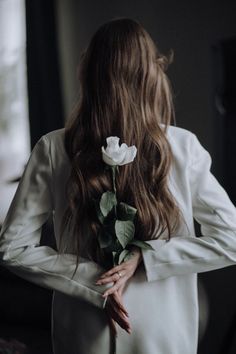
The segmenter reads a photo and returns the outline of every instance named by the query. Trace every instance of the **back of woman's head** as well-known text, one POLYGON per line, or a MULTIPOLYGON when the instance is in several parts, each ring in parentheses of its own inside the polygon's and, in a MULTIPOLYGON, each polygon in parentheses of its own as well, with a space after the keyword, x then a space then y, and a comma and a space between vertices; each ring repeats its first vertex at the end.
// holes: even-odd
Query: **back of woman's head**
POLYGON ((173 114, 172 100, 169 83, 163 69, 167 63, 167 58, 161 56, 150 36, 140 24, 130 19, 118 19, 109 22, 100 27, 93 37, 87 49, 82 58, 80 68, 80 78, 82 107, 87 114, 85 127, 90 131, 95 128, 99 139, 103 139, 112 132, 121 134, 120 138, 129 143, 134 131, 147 131, 154 132, 152 126, 162 122, 168 125, 173 114))
POLYGON ((170 83, 165 73, 168 65, 168 58, 160 54, 151 37, 139 23, 130 19, 116 19, 106 23, 99 28, 92 38, 88 47, 82 55, 79 70, 80 95, 78 104, 72 115, 72 119, 67 122, 65 136, 65 146, 72 165, 70 177, 67 186, 67 193, 69 205, 65 214, 64 225, 75 219, 73 239, 78 254, 82 238, 90 238, 92 247, 96 248, 96 237, 101 226, 97 219, 92 200, 99 197, 106 189, 112 189, 111 178, 108 171, 104 169, 101 153, 101 146, 106 146, 106 137, 111 136, 117 136, 128 145, 135 145, 137 149, 137 155, 133 163, 121 167, 117 180, 117 195, 119 199, 132 205, 137 208, 136 227, 136 237, 145 240, 158 237, 166 231, 170 237, 178 225, 180 217, 179 210, 168 188, 167 177, 170 168, 172 156, 171 149, 166 136, 166 129, 174 117, 174 113, 170 83), (82 232, 85 227, 87 231, 87 236, 82 232))

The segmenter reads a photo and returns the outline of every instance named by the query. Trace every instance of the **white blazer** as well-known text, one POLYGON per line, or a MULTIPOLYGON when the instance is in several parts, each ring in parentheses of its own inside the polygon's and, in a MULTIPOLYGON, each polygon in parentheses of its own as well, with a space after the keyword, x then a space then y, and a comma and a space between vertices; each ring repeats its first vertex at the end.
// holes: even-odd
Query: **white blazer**
POLYGON ((58 244, 60 221, 66 204, 64 191, 65 183, 70 171, 70 164, 64 148, 64 129, 57 130, 43 136, 34 147, 3 225, 0 236, 0 260, 1 264, 20 276, 43 287, 53 289, 52 320, 52 341, 55 354, 102 354, 115 353, 115 345, 117 354, 196 354, 198 338, 198 318, 197 273, 216 269, 236 264, 236 209, 225 192, 210 171, 211 158, 193 133, 181 128, 170 126, 166 132, 173 151, 174 159, 169 176, 169 187, 182 211, 185 221, 168 243, 164 236, 160 239, 148 241, 156 250, 142 250, 143 261, 126 288, 124 294, 124 303, 130 315, 132 330, 131 336, 119 327, 116 341, 111 337, 104 307, 106 300, 100 295, 113 284, 95 285, 95 281, 104 270, 97 264, 82 257, 76 276, 71 279, 74 270, 76 256, 72 253, 58 255, 56 251, 49 247, 39 245, 42 226, 52 212, 54 224, 56 243, 58 244), (193 217, 200 223, 202 236, 195 236, 193 217))

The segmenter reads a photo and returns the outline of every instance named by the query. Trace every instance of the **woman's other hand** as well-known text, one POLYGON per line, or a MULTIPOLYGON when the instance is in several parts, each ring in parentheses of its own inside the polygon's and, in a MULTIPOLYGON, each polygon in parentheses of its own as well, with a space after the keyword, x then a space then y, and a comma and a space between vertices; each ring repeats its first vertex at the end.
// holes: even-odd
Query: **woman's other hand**
POLYGON ((108 317, 110 326, 112 331, 114 335, 117 335, 116 324, 117 323, 118 323, 120 327, 127 331, 130 335, 131 331, 131 328, 130 323, 128 318, 128 314, 122 302, 122 298, 120 294, 116 291, 115 292, 108 296, 105 307, 108 317))
POLYGON ((141 251, 139 247, 134 246, 131 251, 131 257, 129 260, 125 261, 119 265, 114 267, 105 273, 101 275, 97 282, 95 283, 98 285, 102 285, 111 282, 115 282, 115 283, 112 287, 105 291, 103 295, 104 297, 108 295, 114 294, 117 291, 120 296, 122 295, 124 287, 125 287, 127 281, 132 277, 141 261, 142 261, 142 256, 141 251))

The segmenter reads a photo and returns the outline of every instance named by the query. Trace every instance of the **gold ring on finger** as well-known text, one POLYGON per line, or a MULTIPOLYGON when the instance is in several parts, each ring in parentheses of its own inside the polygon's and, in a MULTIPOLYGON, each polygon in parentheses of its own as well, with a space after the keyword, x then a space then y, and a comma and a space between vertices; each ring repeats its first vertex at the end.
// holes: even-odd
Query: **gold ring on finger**
POLYGON ((118 271, 117 273, 119 276, 120 279, 122 277, 122 273, 118 271))

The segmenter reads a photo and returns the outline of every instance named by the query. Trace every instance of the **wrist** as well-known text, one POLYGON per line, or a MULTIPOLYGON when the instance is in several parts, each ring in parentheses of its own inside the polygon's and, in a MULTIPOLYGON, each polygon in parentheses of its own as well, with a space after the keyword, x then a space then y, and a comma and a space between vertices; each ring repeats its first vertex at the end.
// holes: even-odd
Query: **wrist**
POLYGON ((134 244, 131 248, 131 252, 133 252, 133 253, 138 255, 138 263, 139 265, 142 261, 142 253, 140 247, 139 247, 135 245, 134 244))

